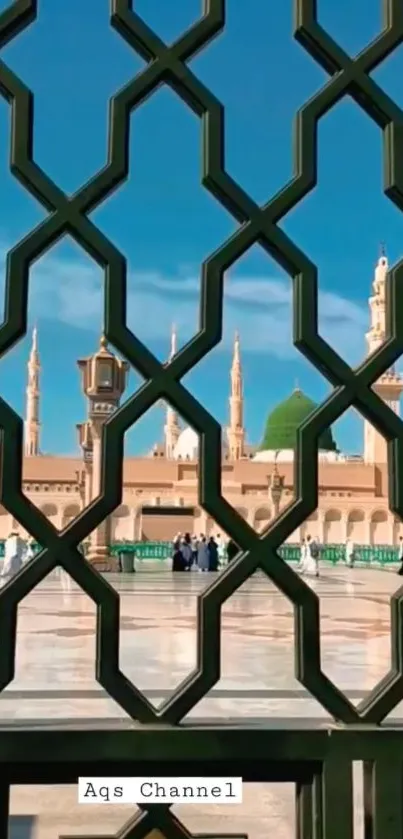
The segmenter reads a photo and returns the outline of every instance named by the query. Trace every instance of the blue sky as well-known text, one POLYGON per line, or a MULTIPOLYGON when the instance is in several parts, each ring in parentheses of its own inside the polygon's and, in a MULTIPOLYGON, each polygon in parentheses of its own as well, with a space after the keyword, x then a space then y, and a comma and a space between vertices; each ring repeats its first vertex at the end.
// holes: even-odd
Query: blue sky
MULTIPOLYGON (((198 120, 174 94, 163 88, 135 113, 131 122, 131 176, 127 184, 93 214, 93 220, 127 256, 130 271, 129 324, 162 360, 167 355, 171 321, 177 322, 180 342, 185 342, 197 328, 199 263, 235 229, 235 222, 200 185, 200 133, 198 120)), ((363 357, 369 292, 380 241, 385 241, 391 262, 402 256, 402 221, 397 210, 382 194, 381 133, 351 101, 345 101, 321 122, 319 137, 319 187, 284 221, 284 229, 320 268, 320 324, 323 335, 354 364, 363 357)), ((35 159, 66 193, 73 191, 105 164, 107 105, 109 96, 145 65, 108 26, 108 0, 39 0, 39 20, 5 49, 2 58, 36 94, 35 159)), ((292 126, 295 112, 328 78, 292 39, 292 0, 254 0, 254 19, 247 18, 244 2, 228 2, 226 33, 191 63, 192 69, 226 106, 226 169, 261 203, 285 184, 292 173, 292 126)), ((240 331, 243 358, 248 439, 258 442, 268 410, 291 392, 296 382, 317 401, 327 394, 327 383, 295 352, 291 342, 290 280, 265 254, 255 247, 227 276, 223 346, 204 360, 184 382, 221 422, 227 422, 230 352, 235 329, 240 331)), ((42 365, 42 450, 72 454, 76 448, 75 425, 86 416, 75 360, 95 350, 101 329, 102 291, 100 271, 71 241, 65 240, 32 269, 30 296, 31 325, 37 321, 42 365)), ((0 175, 1 179, 0 260, 46 214, 8 172, 10 116, 7 102, 0 100, 0 175)), ((352 55, 362 48, 380 29, 380 4, 375 0, 323 0, 319 3, 321 22, 352 55)), ((200 14, 200 4, 195 0, 137 0, 135 9, 167 42, 172 40, 200 14)), ((1 363, 2 394, 18 412, 23 412, 28 342, 21 342, 1 363)), ((146 452, 161 435, 163 412, 157 407, 129 435, 128 452, 146 452)), ((401 49, 373 75, 386 91, 403 106, 403 63, 401 49)), ((361 450, 361 421, 348 416, 335 430, 339 446, 350 451, 361 450)), ((132 377, 132 390, 139 381, 132 377)))

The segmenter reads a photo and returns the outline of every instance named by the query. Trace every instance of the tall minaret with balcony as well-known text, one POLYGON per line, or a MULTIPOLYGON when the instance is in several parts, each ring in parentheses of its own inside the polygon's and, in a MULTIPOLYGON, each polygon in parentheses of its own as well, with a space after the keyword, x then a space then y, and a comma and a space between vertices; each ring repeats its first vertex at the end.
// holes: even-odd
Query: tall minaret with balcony
POLYGON ((32 334, 32 344, 28 363, 27 367, 28 371, 28 382, 26 390, 26 408, 24 450, 26 456, 36 456, 40 454, 40 425, 39 414, 40 392, 40 362, 38 348, 38 343, 37 328, 35 327, 32 334))
MULTIPOLYGON (((375 275, 373 285, 373 295, 369 298, 370 318, 370 328, 366 335, 368 355, 372 354, 386 340, 386 280, 389 267, 387 258, 383 248, 375 270, 375 275)), ((395 413, 400 414, 400 401, 403 390, 403 378, 392 368, 383 375, 372 388, 395 413)), ((371 424, 365 421, 364 426, 364 460, 368 463, 377 463, 381 464, 387 462, 387 442, 371 424)))
POLYGON ((236 333, 234 343, 233 358, 230 376, 231 380, 231 393, 229 401, 230 407, 230 419, 229 426, 227 430, 228 454, 230 460, 238 460, 243 457, 244 453, 245 434, 243 420, 243 381, 240 354, 240 344, 238 332, 236 333))
MULTIPOLYGON (((166 414, 166 422, 164 428, 165 457, 169 459, 173 458, 176 445, 178 441, 181 431, 180 425, 176 411, 168 404, 166 414)), ((171 346, 170 350, 169 361, 172 361, 177 352, 177 336, 176 327, 172 325, 171 336, 171 346)))

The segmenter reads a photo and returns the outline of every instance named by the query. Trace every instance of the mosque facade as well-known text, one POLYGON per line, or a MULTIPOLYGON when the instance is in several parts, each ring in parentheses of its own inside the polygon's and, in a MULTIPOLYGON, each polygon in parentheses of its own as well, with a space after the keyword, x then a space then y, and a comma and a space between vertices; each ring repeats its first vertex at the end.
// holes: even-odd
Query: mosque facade
MULTIPOLYGON (((93 356, 78 361, 88 408, 86 420, 78 426, 80 453, 75 458, 41 455, 40 436, 40 363, 37 332, 35 328, 28 365, 23 473, 23 490, 27 497, 61 530, 99 493, 102 467, 102 425, 118 405, 125 389, 128 365, 111 353, 104 339, 93 356)), ((115 542, 171 539, 174 532, 218 533, 221 528, 199 507, 197 495, 198 437, 192 428, 182 426, 175 410, 168 406, 162 443, 157 443, 149 454, 143 457, 129 457, 124 460, 122 504, 109 519, 92 534, 88 559, 102 570, 110 566, 109 545, 115 542)), ((248 443, 244 423, 244 396, 240 341, 238 334, 235 338, 230 376, 229 425, 223 432, 222 493, 229 503, 259 532, 293 499, 293 463, 297 429, 317 405, 298 388, 269 414, 261 444, 255 447, 248 443)), ((376 429, 363 421, 363 455, 349 456, 340 452, 330 430, 323 433, 319 442, 319 489, 318 510, 289 539, 296 543, 308 532, 323 544, 342 543, 349 537, 359 544, 396 544, 403 528, 388 509, 387 451, 385 441, 376 429)), ((383 253, 376 266, 372 295, 369 300, 370 326, 366 336, 368 353, 372 353, 386 338, 385 294, 388 263, 383 253)), ((394 369, 380 378, 373 389, 398 414, 403 380, 394 369)), ((14 529, 25 535, 21 527, 6 510, 0 508, 0 538, 5 538, 14 529)), ((174 330, 171 337, 171 358, 176 352, 176 335, 174 330)))

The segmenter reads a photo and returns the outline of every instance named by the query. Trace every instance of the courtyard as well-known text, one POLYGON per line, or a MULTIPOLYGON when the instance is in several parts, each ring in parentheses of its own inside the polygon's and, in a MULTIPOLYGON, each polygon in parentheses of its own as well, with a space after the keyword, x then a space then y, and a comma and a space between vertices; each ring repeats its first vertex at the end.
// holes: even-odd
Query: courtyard
MULTIPOLYGON (((94 674, 95 648, 95 606, 65 574, 56 571, 22 602, 18 618, 17 664, 15 680, 0 696, 1 727, 33 727, 102 725, 118 728, 134 726, 126 714, 97 684, 94 674)), ((243 721, 252 726, 268 718, 304 718, 308 726, 312 721, 329 723, 329 716, 294 678, 292 606, 264 575, 258 573, 224 604, 222 615, 222 667, 220 683, 186 717, 193 722, 205 719, 235 725, 243 721)), ((157 565, 133 575, 110 575, 110 582, 118 589, 121 600, 121 626, 120 657, 121 669, 158 707, 196 665, 196 603, 198 593, 211 582, 211 575, 194 573, 173 575, 157 565)), ((399 588, 399 578, 392 572, 340 566, 324 566, 319 579, 306 580, 321 598, 322 668, 355 704, 387 673, 390 660, 389 596, 399 588)), ((114 834, 134 812, 129 805, 78 807, 76 787, 13 787, 11 803, 12 820, 10 839, 55 839, 59 834, 77 836, 114 834)), ((191 832, 222 834, 248 832, 251 839, 260 839, 274 830, 278 839, 286 839, 292 834, 295 818, 293 785, 285 784, 249 785, 245 787, 244 802, 236 807, 218 805, 175 807, 174 811, 191 832)), ((355 769, 355 795, 357 804, 361 802, 360 766, 355 769)), ((403 720, 403 709, 400 705, 388 720, 403 720)))

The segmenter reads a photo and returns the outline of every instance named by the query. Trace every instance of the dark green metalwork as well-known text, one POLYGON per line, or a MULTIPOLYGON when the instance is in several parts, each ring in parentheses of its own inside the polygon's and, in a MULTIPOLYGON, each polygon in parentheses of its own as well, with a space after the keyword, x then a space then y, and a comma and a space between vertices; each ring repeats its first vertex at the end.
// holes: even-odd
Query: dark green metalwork
MULTIPOLYGON (((388 439, 391 510, 403 518, 403 424, 370 387, 398 359, 403 349, 403 262, 395 266, 389 275, 389 340, 354 371, 319 334, 317 318, 317 268, 277 225, 317 184, 317 132, 319 120, 348 94, 383 131, 385 194, 403 210, 403 112, 371 78, 370 73, 403 42, 403 6, 400 0, 384 0, 385 30, 353 60, 318 23, 315 0, 295 0, 296 39, 328 73, 331 80, 297 113, 294 178, 261 208, 224 169, 224 113, 221 104, 188 67, 186 62, 223 30, 226 0, 204 0, 204 15, 170 47, 132 10, 129 0, 111 0, 111 25, 147 63, 147 67, 112 97, 109 116, 109 154, 106 166, 72 196, 67 196, 32 158, 34 105, 31 91, 4 63, 0 63, 0 91, 12 107, 11 171, 48 212, 48 217, 8 254, 5 319, 0 329, 1 357, 26 334, 29 269, 33 262, 68 233, 105 272, 105 336, 145 379, 145 385, 120 408, 104 429, 103 494, 60 534, 22 492, 22 421, 4 400, 0 400, 2 447, 1 502, 44 549, 0 594, 0 690, 14 678, 17 604, 57 565, 62 565, 97 606, 97 680, 139 725, 123 731, 76 730, 2 731, 0 735, 1 793, 1 835, 5 835, 9 783, 69 783, 79 775, 104 774, 167 774, 241 774, 246 782, 292 780, 297 784, 299 837, 352 838, 352 760, 366 761, 366 831, 375 838, 402 837, 401 777, 402 731, 380 728, 380 723, 403 698, 403 591, 391 597, 392 669, 357 709, 321 670, 319 599, 280 557, 279 546, 317 507, 317 443, 319 435, 353 405, 388 439), (200 434, 199 502, 241 548, 241 554, 198 599, 198 668, 158 710, 119 670, 119 598, 111 586, 83 560, 78 547, 95 527, 121 503, 124 432, 164 396, 200 434), (223 275, 253 244, 258 243, 290 274, 294 293, 294 344, 333 385, 333 392, 300 428, 295 463, 296 501, 259 537, 221 496, 220 427, 180 382, 184 375, 222 340, 223 275), (128 176, 129 115, 163 84, 169 85, 201 120, 204 146, 202 183, 239 222, 239 230, 203 263, 199 333, 167 364, 161 364, 126 326, 126 259, 88 217, 128 176), (335 719, 336 725, 264 720, 259 728, 244 721, 232 726, 178 724, 220 678, 220 611, 223 604, 258 567, 295 604, 295 668, 297 678, 335 719)), ((166 808, 153 807, 118 835, 139 839, 156 826, 170 839, 190 836, 166 808)), ((0 16, 0 47, 5 44, 36 19, 37 0, 16 0, 0 16)))
POLYGON ((98 834, 91 836, 60 836, 59 839, 146 839, 153 830, 159 830, 168 839, 249 839, 245 834, 191 834, 179 819, 172 812, 170 806, 165 805, 152 805, 147 808, 142 805, 140 812, 127 821, 116 836, 102 836, 98 834))

